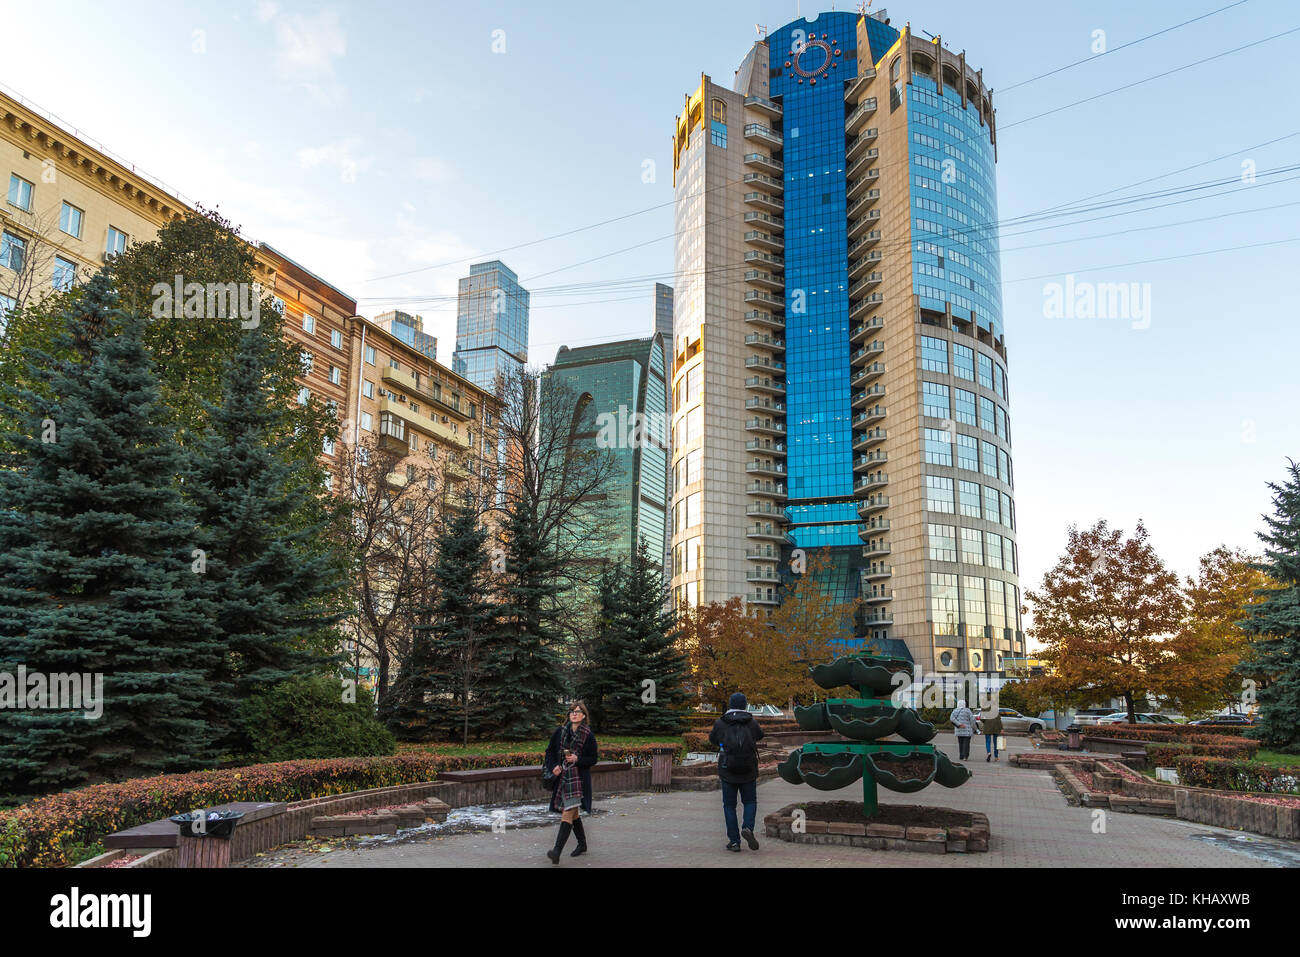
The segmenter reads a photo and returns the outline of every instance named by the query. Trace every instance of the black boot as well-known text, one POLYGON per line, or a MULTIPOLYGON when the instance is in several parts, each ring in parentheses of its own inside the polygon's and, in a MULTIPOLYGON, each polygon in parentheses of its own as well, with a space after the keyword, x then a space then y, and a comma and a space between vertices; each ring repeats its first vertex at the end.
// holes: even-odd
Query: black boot
POLYGON ((575 857, 584 853, 588 850, 581 816, 573 821, 572 826, 573 832, 577 838, 578 844, 570 856, 575 857))
POLYGON ((558 864, 563 849, 567 841, 572 828, 571 822, 566 821, 562 821, 560 825, 555 845, 552 850, 547 851, 547 855, 551 860, 553 864, 558 864))

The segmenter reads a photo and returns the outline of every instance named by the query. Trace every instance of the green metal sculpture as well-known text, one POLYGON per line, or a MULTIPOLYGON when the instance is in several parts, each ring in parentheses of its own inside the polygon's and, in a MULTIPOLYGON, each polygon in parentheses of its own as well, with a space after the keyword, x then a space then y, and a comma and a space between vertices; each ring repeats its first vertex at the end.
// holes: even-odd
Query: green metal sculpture
POLYGON ((783 780, 827 791, 841 789, 861 778, 863 785, 863 808, 866 818, 878 814, 878 785, 900 793, 914 793, 934 782, 953 789, 968 781, 972 773, 927 743, 936 735, 934 725, 923 720, 914 709, 895 705, 887 695, 894 689, 896 673, 912 674, 911 662, 904 659, 853 654, 810 669, 813 680, 826 690, 847 685, 859 691, 861 698, 831 698, 812 706, 794 708, 799 727, 809 731, 834 731, 851 741, 809 743, 793 751, 777 768, 783 780), (892 735, 901 736, 906 743, 880 741, 892 735))

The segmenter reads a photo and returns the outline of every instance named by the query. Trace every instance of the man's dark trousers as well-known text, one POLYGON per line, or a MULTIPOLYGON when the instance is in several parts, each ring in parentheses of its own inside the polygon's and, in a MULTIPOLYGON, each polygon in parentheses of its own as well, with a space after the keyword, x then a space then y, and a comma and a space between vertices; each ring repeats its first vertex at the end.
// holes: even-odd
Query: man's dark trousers
POLYGON ((735 805, 738 794, 743 804, 743 825, 752 831, 755 825, 757 803, 756 792, 756 781, 739 784, 733 784, 723 780, 721 784, 722 797, 728 838, 730 843, 738 844, 741 839, 735 805))

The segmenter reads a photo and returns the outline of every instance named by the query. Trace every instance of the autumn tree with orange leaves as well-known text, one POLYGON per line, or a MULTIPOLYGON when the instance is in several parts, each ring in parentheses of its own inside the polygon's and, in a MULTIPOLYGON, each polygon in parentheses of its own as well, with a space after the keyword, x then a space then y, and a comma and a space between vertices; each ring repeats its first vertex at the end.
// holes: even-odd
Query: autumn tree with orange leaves
POLYGON ((1177 662, 1165 640, 1179 632, 1187 605, 1176 574, 1166 568, 1150 543, 1146 527, 1139 521, 1132 537, 1126 539, 1121 529, 1111 530, 1104 519, 1085 531, 1071 525, 1065 553, 1045 576, 1040 587, 1026 591, 1025 598, 1033 609, 1032 636, 1046 647, 1040 655, 1050 666, 1050 673, 1034 684, 1058 703, 1085 705, 1114 697, 1123 698, 1130 722, 1134 722, 1134 700, 1147 694, 1161 695, 1187 686, 1192 667, 1177 662))

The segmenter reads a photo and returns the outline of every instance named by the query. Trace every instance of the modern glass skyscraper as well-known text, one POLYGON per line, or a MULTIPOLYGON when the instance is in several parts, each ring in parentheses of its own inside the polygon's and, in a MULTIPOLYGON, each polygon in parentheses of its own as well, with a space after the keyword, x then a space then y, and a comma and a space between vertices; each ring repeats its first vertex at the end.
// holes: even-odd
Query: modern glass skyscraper
POLYGON ((673 294, 673 287, 660 283, 655 283, 655 332, 663 336, 666 351, 671 355, 674 317, 673 294))
POLYGON ((529 326, 529 292, 519 284, 515 273, 498 260, 471 265, 470 275, 459 280, 456 348, 453 354, 453 370, 481 388, 498 392, 500 381, 521 372, 526 363, 529 326))
POLYGON ((436 337, 423 332, 423 317, 415 316, 399 311, 393 311, 377 316, 374 320, 375 324, 387 330, 398 339, 436 361, 436 337))
POLYGON ((772 607, 808 552, 825 549, 832 563, 821 584, 839 600, 862 599, 855 637, 939 671, 1000 671, 1002 657, 1022 654, 1006 367, 996 227, 996 117, 981 74, 940 44, 894 28, 885 16, 833 12, 789 23, 752 46, 728 91, 705 76, 677 120, 674 138, 677 250, 673 391, 673 589, 678 602, 706 602, 743 594, 750 604, 772 607))
POLYGON ((547 370, 542 402, 551 388, 560 384, 575 397, 588 396, 574 437, 586 441, 593 440, 612 451, 618 464, 606 497, 597 507, 614 522, 611 536, 593 545, 593 557, 609 560, 629 559, 644 538, 656 563, 661 562, 666 551, 668 454, 666 444, 668 427, 667 354, 660 336, 574 348, 560 347, 553 366, 547 370))

